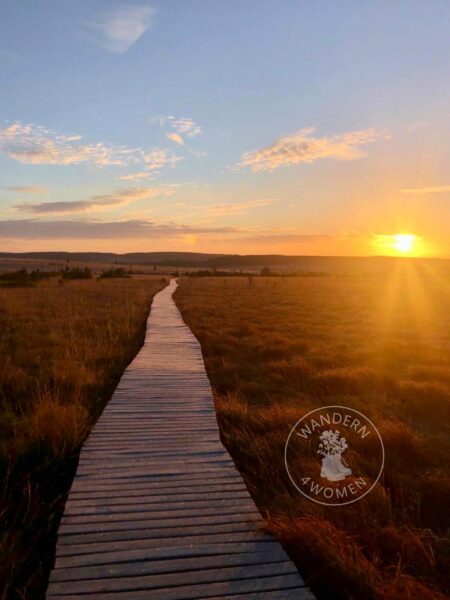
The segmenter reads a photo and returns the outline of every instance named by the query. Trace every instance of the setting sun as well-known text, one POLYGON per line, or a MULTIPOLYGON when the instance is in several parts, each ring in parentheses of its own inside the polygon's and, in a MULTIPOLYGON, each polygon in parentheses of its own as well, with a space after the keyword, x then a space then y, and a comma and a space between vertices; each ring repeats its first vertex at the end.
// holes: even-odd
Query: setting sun
POLYGON ((394 241, 393 246, 397 251, 403 253, 407 253, 411 252, 414 248, 416 241, 416 236, 411 234, 398 234, 393 236, 394 241))
POLYGON ((424 256, 428 255, 430 250, 429 243, 424 240, 421 236, 410 233, 401 233, 397 234, 373 234, 371 245, 377 249, 377 254, 391 256, 400 255, 413 257, 424 256))

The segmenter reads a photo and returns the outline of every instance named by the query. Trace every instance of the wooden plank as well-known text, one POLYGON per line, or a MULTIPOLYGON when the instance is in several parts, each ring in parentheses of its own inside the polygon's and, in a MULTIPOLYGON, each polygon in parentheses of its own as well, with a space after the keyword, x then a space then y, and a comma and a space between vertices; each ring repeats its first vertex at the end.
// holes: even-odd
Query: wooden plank
POLYGON ((255 528, 255 520, 235 523, 218 524, 210 523, 203 525, 196 523, 190 527, 188 519, 187 524, 182 526, 158 528, 153 521, 135 521, 105 524, 98 524, 94 523, 69 526, 62 530, 58 540, 61 545, 85 543, 94 543, 104 541, 133 540, 143 539, 150 537, 155 540, 168 539, 177 540, 195 535, 209 534, 221 535, 238 532, 253 532, 255 528))
POLYGON ((314 595, 306 588, 295 588, 291 589, 288 589, 272 591, 261 591, 257 593, 248 593, 236 595, 216 596, 212 597, 208 595, 208 600, 315 600, 314 595))
MULTIPOLYGON (((148 540, 138 541, 133 548, 129 547, 126 542, 120 542, 108 544, 103 544, 106 548, 95 545, 85 545, 78 548, 90 550, 79 554, 66 554, 58 557, 55 566, 55 570, 76 567, 133 562, 191 557, 196 556, 207 556, 248 553, 272 552, 277 555, 284 552, 278 544, 272 539, 264 541, 259 540, 253 541, 222 541, 214 544, 209 540, 205 543, 190 544, 189 540, 175 545, 160 544, 161 546, 153 547, 148 544, 148 540)), ((65 549, 73 549, 74 546, 65 549)))
POLYGON ((99 503, 92 505, 71 500, 66 505, 65 516, 72 516, 81 515, 84 517, 91 515, 95 517, 102 514, 112 515, 116 513, 121 514, 128 512, 140 512, 149 510, 153 510, 157 507, 161 507, 168 508, 167 504, 176 508, 180 506, 193 508, 204 507, 211 507, 210 500, 213 502, 220 501, 219 506, 225 505, 230 506, 232 499, 246 499, 245 505, 252 505, 248 500, 248 494, 247 490, 232 490, 227 493, 223 491, 196 494, 192 493, 165 496, 167 495, 150 496, 146 498, 127 498, 120 503, 115 502, 99 503))
POLYGON ((104 542, 84 543, 58 546, 55 568, 61 568, 68 565, 74 566, 79 565, 102 564, 119 561, 136 560, 147 557, 154 559, 175 556, 188 556, 196 552, 206 556, 218 552, 223 553, 223 548, 234 554, 245 551, 263 548, 267 546, 280 547, 273 538, 253 532, 242 540, 242 535, 239 531, 235 533, 198 535, 190 538, 187 545, 185 539, 175 540, 168 538, 161 538, 156 540, 149 538, 130 540, 115 540, 104 542))
POLYGON ((223 567, 219 569, 198 569, 194 571, 181 570, 175 573, 160 573, 156 575, 148 575, 136 577, 110 577, 103 579, 82 580, 72 581, 68 584, 61 582, 50 583, 49 590, 51 594, 66 594, 69 587, 71 593, 84 594, 100 593, 109 591, 113 592, 127 590, 151 590, 182 586, 189 586, 204 583, 240 581, 247 579, 256 579, 285 574, 298 574, 292 562, 288 561, 280 563, 276 562, 253 565, 245 565, 245 568, 237 567, 223 567))
POLYGON ((100 600, 190 600, 213 597, 231 600, 294 600, 311 600, 311 596, 290 560, 277 542, 262 531, 262 520, 237 469, 221 443, 210 385, 205 372, 200 346, 183 321, 172 299, 173 283, 155 297, 147 326, 147 336, 141 351, 124 373, 111 401, 105 409, 81 451, 78 467, 59 528, 55 562, 46 598, 77 599, 87 596, 100 600))
MULTIPOLYGON (((304 595, 301 580, 298 574, 294 573, 262 577, 254 577, 250 579, 232 580, 199 584, 191 584, 187 586, 181 586, 152 589, 151 600, 198 600, 202 598, 220 597, 238 594, 241 600, 246 600, 245 594, 252 593, 258 597, 260 593, 265 591, 290 590, 296 589, 296 600, 304 600, 313 598, 310 592, 304 595)), ((149 600, 149 590, 126 590, 128 591, 111 593, 105 592, 99 592, 95 594, 95 600, 149 600)), ((66 600, 78 600, 84 593, 78 594, 74 591, 70 591, 70 585, 66 586, 67 593, 63 594, 60 592, 55 594, 49 593, 48 597, 60 597, 66 600)))
POLYGON ((259 515, 253 508, 249 507, 250 508, 241 510, 237 513, 229 508, 223 512, 212 511, 209 509, 204 509, 207 514, 200 514, 196 511, 190 510, 170 511, 177 514, 166 516, 161 520, 161 512, 126 512, 109 515, 91 515, 87 517, 75 517, 69 518, 61 523, 60 535, 70 532, 91 531, 100 531, 126 529, 142 527, 146 523, 155 527, 167 527, 177 520, 182 521, 185 525, 191 523, 210 523, 212 524, 223 523, 258 521, 259 515), (119 519, 121 513, 124 519, 119 519), (214 521, 214 517, 217 517, 217 521, 214 521))
POLYGON ((83 493, 77 492, 72 492, 66 506, 70 506, 75 503, 81 506, 101 506, 107 503, 110 507, 116 504, 131 503, 138 497, 143 499, 150 497, 193 494, 197 495, 207 493, 241 491, 246 489, 245 485, 240 481, 234 481, 231 483, 224 483, 217 485, 208 484, 204 485, 181 486, 177 485, 173 486, 151 486, 150 488, 136 489, 131 485, 129 490, 118 488, 114 490, 114 496, 111 495, 111 490, 102 492, 97 492, 87 491, 83 493))
MULTIPOLYGON (((87 492, 97 493, 106 492, 110 495, 111 491, 118 490, 145 490, 165 488, 176 488, 180 486, 190 486, 191 482, 193 487, 204 484, 205 480, 204 475, 188 477, 181 474, 176 474, 163 477, 154 476, 144 481, 129 481, 128 479, 118 480, 108 480, 102 482, 86 478, 74 480, 74 484, 70 492, 70 497, 77 494, 84 494, 87 492)), ((242 483, 236 471, 229 474, 212 473, 208 477, 208 481, 216 483, 219 485, 242 483)))
POLYGON ((86 567, 77 567, 55 570, 52 575, 52 582, 63 581, 71 581, 97 579, 102 579, 110 577, 124 577, 148 575, 163 573, 225 567, 230 566, 237 566, 287 562, 287 556, 283 551, 276 552, 271 549, 267 551, 235 554, 217 554, 210 556, 199 556, 178 558, 170 560, 155 560, 131 561, 86 567))

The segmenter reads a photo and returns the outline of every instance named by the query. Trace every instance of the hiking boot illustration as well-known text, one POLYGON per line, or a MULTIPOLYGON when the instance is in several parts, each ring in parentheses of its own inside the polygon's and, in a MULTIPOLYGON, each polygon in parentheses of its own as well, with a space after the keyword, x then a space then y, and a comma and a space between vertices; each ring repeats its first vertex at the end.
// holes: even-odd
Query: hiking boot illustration
POLYGON ((330 481, 339 481, 345 479, 345 474, 339 469, 338 465, 335 460, 335 455, 325 455, 322 459, 322 463, 320 476, 329 480, 330 481))
POLYGON ((344 474, 345 477, 351 475, 353 471, 342 462, 342 455, 337 453, 334 457, 337 467, 340 471, 340 472, 344 474))
POLYGON ((334 482, 343 480, 352 473, 351 469, 342 462, 342 453, 349 447, 345 438, 341 438, 338 430, 325 430, 319 437, 320 441, 318 454, 323 455, 320 476, 334 482))

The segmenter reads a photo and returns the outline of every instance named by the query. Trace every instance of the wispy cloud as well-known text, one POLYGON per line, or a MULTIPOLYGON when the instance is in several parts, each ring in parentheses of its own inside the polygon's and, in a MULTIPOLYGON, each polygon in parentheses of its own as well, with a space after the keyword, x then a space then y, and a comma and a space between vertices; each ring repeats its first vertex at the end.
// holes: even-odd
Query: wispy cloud
POLYGON ((185 134, 190 137, 194 137, 202 133, 202 128, 191 118, 181 117, 183 118, 177 118, 173 116, 168 116, 167 119, 175 131, 181 134, 185 134))
POLYGON ((235 249, 237 243, 259 251, 266 251, 271 245, 277 253, 283 248, 297 254, 299 247, 302 251, 314 249, 319 253, 323 253, 324 244, 332 244, 344 255, 348 255, 348 249, 357 243, 366 248, 368 241, 367 236, 349 236, 345 234, 304 234, 293 231, 278 231, 228 226, 188 225, 171 221, 167 222, 151 219, 144 219, 140 217, 118 221, 82 220, 63 220, 29 219, 0 221, 0 237, 5 245, 10 240, 59 240, 66 245, 69 240, 88 240, 92 242, 107 240, 142 240, 146 243, 152 240, 157 241, 159 247, 170 242, 173 248, 174 244, 191 245, 192 241, 201 240, 213 244, 225 245, 231 249, 235 249))
POLYGON ((144 161, 146 168, 153 171, 161 169, 163 167, 173 165, 182 160, 183 160, 183 157, 173 154, 163 149, 154 149, 143 156, 144 161))
POLYGON ((184 141, 181 135, 175 132, 169 132, 165 134, 167 139, 168 139, 174 142, 179 145, 184 145, 184 141))
POLYGON ((279 233, 276 232, 272 233, 260 233, 243 238, 243 241, 262 243, 267 244, 288 242, 301 244, 307 242, 316 242, 320 243, 321 242, 334 240, 347 237, 339 234, 309 234, 287 233, 279 233))
POLYGON ((450 185, 442 185, 444 186, 439 186, 419 188, 408 188, 400 190, 404 194, 411 194, 422 195, 427 194, 446 193, 450 192, 450 185))
POLYGON ((3 186, 1 189, 8 191, 23 193, 28 194, 44 194, 48 192, 48 188, 44 186, 3 186))
POLYGON ((353 160, 366 156, 359 146, 382 139, 386 139, 390 136, 385 132, 372 128, 345 133, 328 137, 313 137, 314 127, 300 130, 293 134, 278 139, 275 143, 268 147, 245 153, 237 167, 248 168, 254 172, 271 171, 283 166, 301 163, 310 163, 323 158, 330 158, 346 160, 353 160))
POLYGON ((93 144, 86 144, 82 142, 82 136, 73 134, 69 135, 58 133, 40 125, 29 124, 25 125, 18 122, 0 129, 0 153, 6 154, 11 158, 26 164, 43 165, 65 165, 88 164, 99 166, 141 166, 141 171, 122 176, 126 180, 140 179, 153 174, 164 167, 172 166, 184 158, 161 148, 147 149, 113 145, 101 142, 93 144))
POLYGON ((143 179, 153 179, 153 175, 151 172, 147 171, 141 171, 139 172, 132 173, 125 175, 123 175, 119 177, 120 180, 129 181, 135 181, 143 179))
POLYGON ((160 126, 170 130, 165 132, 165 137, 176 144, 185 148, 190 153, 197 158, 200 158, 206 156, 205 152, 196 150, 190 147, 187 143, 187 138, 194 138, 202 133, 202 128, 192 118, 184 117, 179 118, 173 115, 167 115, 169 116, 156 117, 149 119, 151 123, 158 123, 160 126))
POLYGON ((148 6, 132 6, 124 8, 117 9, 88 24, 88 26, 96 32, 98 36, 97 42, 112 53, 121 54, 125 53, 149 28, 152 25, 156 11, 155 8, 148 6))
POLYGON ((415 131, 426 127, 440 121, 446 120, 450 117, 450 113, 445 113, 445 114, 432 117, 426 120, 422 120, 417 122, 411 123, 410 125, 406 126, 406 130, 414 132, 415 131))
POLYGON ((30 219, 0 221, 0 239, 22 239, 37 240, 58 239, 62 240, 75 239, 101 240, 106 239, 141 239, 145 240, 154 239, 176 239, 188 235, 212 234, 220 236, 231 233, 240 233, 244 231, 231 227, 206 227, 167 223, 138 219, 119 221, 74 221, 70 220, 64 221, 50 221, 30 219))
POLYGON ((139 153, 139 149, 134 149, 110 146, 102 143, 92 144, 80 144, 81 136, 59 134, 47 128, 32 124, 24 125, 18 122, 0 130, 0 152, 5 153, 10 157, 23 163, 30 164, 69 165, 84 163, 90 163, 101 166, 108 165, 122 165, 129 161, 131 156, 139 153))
POLYGON ((160 117, 151 120, 156 121, 162 126, 168 126, 177 133, 181 135, 185 135, 189 137, 196 137, 202 133, 202 129, 200 125, 195 122, 192 118, 184 117, 177 117, 173 115, 166 116, 160 117))
POLYGON ((154 197, 171 195, 175 190, 171 187, 155 187, 151 188, 135 188, 121 189, 111 194, 93 196, 86 200, 59 202, 44 202, 36 204, 23 203, 14 206, 18 211, 39 214, 55 214, 82 213, 98 211, 126 206, 137 201, 154 197))
POLYGON ((262 199, 253 201, 236 203, 217 204, 207 207, 202 207, 202 212, 210 215, 219 216, 227 216, 244 214, 250 210, 268 206, 275 204, 279 200, 275 199, 262 199))

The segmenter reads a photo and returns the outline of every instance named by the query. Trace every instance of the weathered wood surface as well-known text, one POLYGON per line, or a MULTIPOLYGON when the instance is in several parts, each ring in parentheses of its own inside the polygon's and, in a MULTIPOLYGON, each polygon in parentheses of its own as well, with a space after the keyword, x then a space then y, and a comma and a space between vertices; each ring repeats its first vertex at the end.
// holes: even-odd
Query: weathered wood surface
POLYGON ((55 566, 51 574, 46 598, 78 599, 82 597, 113 600, 175 600, 205 598, 227 600, 304 600, 313 598, 290 560, 277 542, 261 530, 261 518, 232 460, 220 441, 211 391, 198 342, 181 318, 172 297, 176 284, 173 279, 169 286, 154 297, 144 346, 125 372, 112 398, 82 449, 78 468, 59 529, 55 566))

